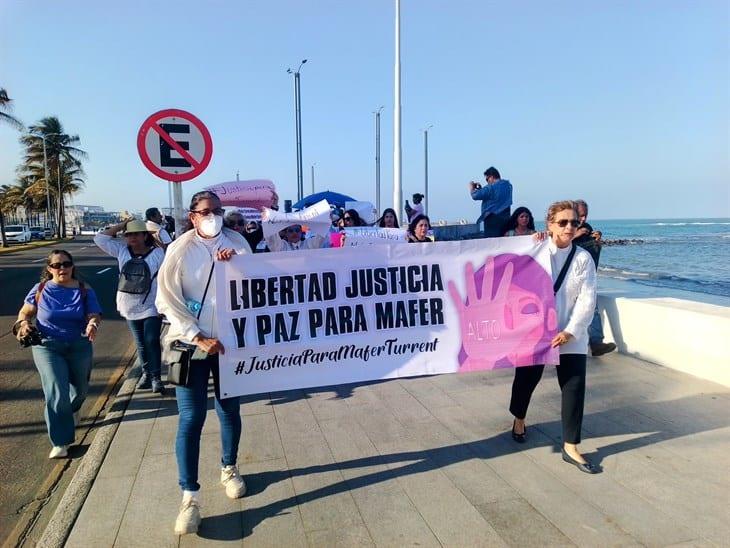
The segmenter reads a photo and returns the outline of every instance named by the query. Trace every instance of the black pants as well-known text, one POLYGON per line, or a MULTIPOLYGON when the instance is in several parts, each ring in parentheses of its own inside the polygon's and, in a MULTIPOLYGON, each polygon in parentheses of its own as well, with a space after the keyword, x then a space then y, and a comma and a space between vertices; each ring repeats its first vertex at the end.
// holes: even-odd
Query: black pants
MULTIPOLYGON (((560 364, 556 366, 558 379, 562 394, 561 414, 562 418, 562 436, 565 443, 579 444, 581 440, 581 431, 584 409, 586 368, 586 354, 565 354, 560 356, 560 364)), ((540 380, 545 366, 540 365, 515 368, 515 376, 512 388, 512 395, 509 410, 517 419, 525 419, 532 394, 540 380)))
POLYGON ((484 220, 484 231, 485 237, 503 237, 503 229, 510 217, 510 208, 506 208, 506 209, 498 213, 489 214, 484 220))

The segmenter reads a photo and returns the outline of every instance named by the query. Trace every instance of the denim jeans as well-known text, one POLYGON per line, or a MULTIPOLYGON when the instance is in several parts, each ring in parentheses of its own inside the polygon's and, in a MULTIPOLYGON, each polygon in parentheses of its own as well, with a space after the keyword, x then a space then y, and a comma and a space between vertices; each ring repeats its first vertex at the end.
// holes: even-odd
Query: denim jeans
POLYGON ((93 358, 92 343, 86 338, 82 337, 73 341, 68 341, 52 338, 44 338, 42 345, 32 346, 32 353, 35 365, 40 374, 45 400, 45 418, 50 439, 54 446, 70 445, 74 442, 75 432, 73 413, 80 409, 88 392, 89 380, 93 358))
POLYGON ((176 396, 179 414, 179 419, 176 440, 176 452, 179 474, 179 485, 184 490, 197 491, 200 487, 198 480, 198 472, 201 434, 207 411, 208 378, 212 372, 215 391, 215 408, 221 427, 221 437, 222 451, 221 466, 236 465, 239 442, 242 430, 239 397, 220 399, 219 372, 218 354, 202 360, 191 361, 191 379, 189 387, 176 386, 176 396))
POLYGON ((600 312, 597 306, 596 306, 592 320, 588 328, 589 342, 590 345, 598 344, 603 342, 604 336, 600 312))
POLYGON ((162 320, 160 316, 152 316, 143 319, 135 320, 127 320, 128 326, 133 335, 137 349, 138 361, 144 372, 154 378, 159 378, 161 373, 161 353, 160 336, 162 320))

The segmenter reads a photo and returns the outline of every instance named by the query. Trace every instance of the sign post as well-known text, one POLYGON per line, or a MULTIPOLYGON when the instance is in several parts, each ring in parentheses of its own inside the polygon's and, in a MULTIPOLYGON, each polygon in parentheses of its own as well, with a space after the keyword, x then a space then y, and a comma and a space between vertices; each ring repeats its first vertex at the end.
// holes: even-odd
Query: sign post
POLYGON ((178 234, 185 221, 181 183, 196 177, 206 169, 212 157, 212 139, 205 125, 196 117, 190 113, 179 109, 165 109, 153 114, 146 119, 140 128, 137 138, 137 147, 142 162, 151 172, 164 180, 169 181, 172 187, 172 205, 178 234))

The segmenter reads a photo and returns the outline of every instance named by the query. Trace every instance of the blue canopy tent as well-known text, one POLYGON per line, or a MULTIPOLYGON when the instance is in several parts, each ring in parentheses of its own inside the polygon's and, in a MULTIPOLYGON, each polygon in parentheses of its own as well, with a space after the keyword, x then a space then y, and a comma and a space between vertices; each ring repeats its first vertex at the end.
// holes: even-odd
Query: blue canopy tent
POLYGON ((331 205, 334 205, 343 209, 346 201, 355 201, 355 199, 349 196, 339 193, 327 190, 313 194, 304 198, 293 205, 293 209, 303 209, 312 205, 324 199, 331 205))

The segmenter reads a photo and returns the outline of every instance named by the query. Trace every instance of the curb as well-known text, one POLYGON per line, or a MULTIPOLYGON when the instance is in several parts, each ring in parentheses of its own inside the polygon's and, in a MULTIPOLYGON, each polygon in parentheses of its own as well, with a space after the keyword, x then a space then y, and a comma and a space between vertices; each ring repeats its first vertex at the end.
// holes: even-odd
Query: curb
POLYGON ((21 251, 54 245, 73 240, 68 238, 66 238, 59 240, 54 239, 52 240, 45 240, 37 241, 34 243, 29 243, 23 244, 16 246, 10 247, 0 247, 0 255, 8 254, 16 252, 21 251))
POLYGON ((138 377, 141 369, 134 365, 113 401, 110 412, 104 417, 103 421, 111 423, 100 427, 96 433, 92 443, 67 488, 37 545, 44 548, 62 548, 65 543, 90 491, 96 477, 103 463, 108 450, 135 391, 138 377))

